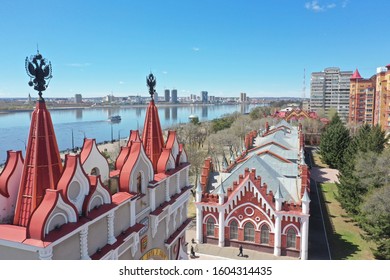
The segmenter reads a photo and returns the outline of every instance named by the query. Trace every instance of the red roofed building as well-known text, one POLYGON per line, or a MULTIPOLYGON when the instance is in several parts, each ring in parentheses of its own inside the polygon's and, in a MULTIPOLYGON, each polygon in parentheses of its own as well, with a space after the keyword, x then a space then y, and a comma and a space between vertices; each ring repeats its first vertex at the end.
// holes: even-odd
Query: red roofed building
POLYGON ((39 98, 33 111, 25 160, 20 151, 8 151, 8 157, 0 178, 0 259, 187 259, 185 231, 189 223, 187 216, 187 205, 190 194, 188 178, 190 164, 183 146, 178 143, 175 132, 170 132, 165 144, 163 137, 156 107, 152 99, 145 120, 145 129, 141 140, 138 131, 131 131, 128 145, 122 149, 111 175, 120 182, 118 192, 112 194, 106 186, 109 178, 109 167, 106 159, 100 152, 94 139, 85 139, 81 154, 66 155, 64 166, 61 161, 51 118, 43 98, 39 98))
POLYGON ((367 124, 374 125, 375 101, 375 87, 376 77, 375 75, 368 79, 363 79, 359 72, 357 68, 350 79, 350 91, 349 114, 349 118, 348 122, 355 125, 362 124, 367 124))
POLYGON ((300 127, 293 127, 284 120, 274 127, 267 127, 265 134, 254 138, 251 147, 221 171, 215 170, 211 159, 206 159, 196 194, 196 237, 198 242, 214 244, 224 247, 226 246, 239 247, 265 252, 278 256, 285 255, 303 259, 308 259, 309 215, 309 206, 310 180, 308 167, 305 162, 303 134, 300 127))
POLYGON ((369 124, 370 125, 379 125, 383 130, 388 132, 390 128, 390 93, 389 89, 390 87, 389 83, 390 79, 390 65, 382 67, 378 67, 375 75, 368 79, 363 78, 357 68, 350 78, 350 92, 349 115, 349 123, 353 125, 369 124))
POLYGON ((325 124, 329 124, 329 120, 326 118, 320 118, 316 112, 312 111, 306 111, 299 108, 288 108, 276 112, 271 116, 274 117, 272 118, 283 119, 288 122, 295 121, 301 121, 305 119, 311 119, 318 120, 325 124))
POLYGON ((376 77, 375 108, 374 124, 379 124, 384 131, 390 131, 390 64, 386 65, 388 66, 378 68, 376 77))

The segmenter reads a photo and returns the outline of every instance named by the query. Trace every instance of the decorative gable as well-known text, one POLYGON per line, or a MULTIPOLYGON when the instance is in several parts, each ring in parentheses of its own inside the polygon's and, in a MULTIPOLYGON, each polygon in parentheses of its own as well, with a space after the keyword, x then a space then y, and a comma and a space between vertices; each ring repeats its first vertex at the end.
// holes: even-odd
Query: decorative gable
POLYGON ((163 150, 160 156, 157 166, 157 173, 164 173, 169 170, 175 169, 176 165, 175 164, 175 160, 171 152, 171 149, 163 148, 163 150))
POLYGON ((119 187, 120 191, 127 192, 137 192, 137 178, 139 173, 143 174, 142 179, 143 185, 145 186, 147 182, 153 181, 154 177, 154 172, 152 164, 145 152, 143 147, 142 142, 132 142, 130 153, 121 170, 119 178, 119 187))
POLYGON ((174 159, 176 159, 179 153, 179 144, 176 135, 176 131, 168 131, 168 135, 166 143, 165 148, 170 149, 174 159))
POLYGON ((3 170, 0 176, 0 223, 7 223, 11 221, 13 217, 20 183, 23 169, 23 160, 21 151, 7 151, 7 159, 3 170))
POLYGON ((120 170, 123 166, 128 157, 130 152, 131 146, 132 141, 129 141, 128 146, 124 147, 121 147, 121 150, 116 160, 115 165, 115 170, 120 170))
POLYGON ((81 164, 79 155, 66 155, 65 162, 65 166, 64 171, 61 177, 57 187, 58 190, 62 190, 62 194, 75 206, 80 216, 82 213, 82 208, 84 201, 85 197, 88 195, 90 186, 88 178, 83 169, 81 164))
POLYGON ((94 209, 99 207, 105 204, 109 204, 112 202, 110 193, 104 186, 101 181, 101 180, 100 176, 89 176, 89 180, 91 185, 90 191, 84 202, 83 207, 83 211, 86 216, 94 209))
POLYGON ((58 229, 63 225, 68 223, 77 222, 77 214, 76 210, 73 206, 66 202, 62 195, 62 191, 47 189, 44 197, 42 202, 36 210, 32 215, 28 227, 27 232, 27 236, 33 239, 43 240, 47 234, 53 230, 58 229))
POLYGON ((179 160, 179 164, 187 163, 188 161, 188 157, 183 144, 180 144, 180 151, 179 160))
POLYGON ((86 173, 90 175, 100 175, 103 182, 109 179, 109 165, 105 157, 101 153, 97 147, 95 139, 84 139, 84 143, 80 155, 81 162, 86 173))

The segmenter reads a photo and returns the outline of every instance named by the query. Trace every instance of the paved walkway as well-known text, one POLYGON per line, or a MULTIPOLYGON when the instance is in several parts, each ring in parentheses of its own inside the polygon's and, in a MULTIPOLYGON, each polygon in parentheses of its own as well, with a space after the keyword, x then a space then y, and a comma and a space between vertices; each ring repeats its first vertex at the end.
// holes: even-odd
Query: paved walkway
POLYGON ((314 154, 318 153, 318 148, 316 147, 307 147, 308 156, 307 159, 311 167, 310 171, 310 175, 312 179, 319 183, 323 183, 327 182, 332 183, 338 182, 338 175, 339 173, 337 169, 319 167, 314 165, 313 158, 314 154))
POLYGON ((208 244, 191 244, 191 240, 194 238, 195 239, 196 232, 195 227, 195 223, 193 222, 189 229, 186 232, 186 239, 188 243, 188 254, 190 255, 190 247, 194 245, 196 258, 188 258, 191 260, 222 260, 226 259, 249 260, 298 260, 295 258, 285 256, 277 257, 272 254, 264 253, 252 250, 244 249, 243 253, 245 257, 241 257, 237 256, 239 251, 237 247, 220 247, 216 245, 208 244))
POLYGON ((337 169, 325 168, 321 168, 314 166, 311 169, 310 174, 313 179, 317 182, 319 183, 323 183, 327 182, 332 183, 338 182, 338 171, 337 169))

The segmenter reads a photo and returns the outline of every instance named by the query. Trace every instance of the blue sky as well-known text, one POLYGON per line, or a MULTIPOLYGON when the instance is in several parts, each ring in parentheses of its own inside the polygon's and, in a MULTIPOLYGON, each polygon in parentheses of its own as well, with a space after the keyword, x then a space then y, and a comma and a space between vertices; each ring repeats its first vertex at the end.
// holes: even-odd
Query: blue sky
POLYGON ((363 78, 375 74, 376 68, 390 63, 388 47, 390 43, 388 24, 390 1, 386 0, 263 0, 175 0, 81 1, 69 0, 33 1, 1 0, 0 15, 0 62, 0 97, 26 97, 30 92, 33 97, 38 94, 27 84, 29 79, 25 72, 24 63, 25 57, 36 53, 37 43, 43 56, 53 63, 53 78, 44 96, 59 97, 73 96, 77 92, 86 97, 103 96, 112 92, 116 97, 138 94, 147 95, 145 78, 151 70, 157 78, 157 90, 161 96, 165 88, 177 88, 179 96, 187 96, 192 93, 199 94, 203 89, 216 96, 239 96, 239 92, 246 92, 248 96, 302 96, 304 69, 306 69, 306 96, 310 95, 310 73, 334 66, 347 70, 358 68, 363 78))

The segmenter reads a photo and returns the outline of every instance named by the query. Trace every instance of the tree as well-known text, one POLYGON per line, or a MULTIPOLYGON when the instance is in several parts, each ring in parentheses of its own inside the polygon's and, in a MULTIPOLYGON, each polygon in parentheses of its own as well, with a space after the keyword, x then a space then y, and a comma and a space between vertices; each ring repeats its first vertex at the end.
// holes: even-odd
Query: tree
POLYGON ((380 189, 372 192, 365 200, 361 208, 362 216, 360 220, 360 224, 366 233, 365 236, 368 240, 374 241, 378 248, 373 249, 375 258, 382 259, 390 260, 390 185, 386 185, 380 189))
POLYGON ((259 106, 252 109, 249 114, 250 118, 253 120, 264 118, 270 115, 271 113, 271 107, 265 106, 259 106))
POLYGON ((337 198, 341 205, 346 211, 354 216, 359 216, 361 204, 364 196, 369 190, 372 187, 378 187, 378 176, 381 176, 387 180, 388 176, 381 175, 372 173, 378 173, 379 168, 380 169, 384 167, 379 165, 386 164, 387 160, 388 150, 384 154, 384 158, 381 157, 376 159, 383 150, 387 141, 384 131, 383 132, 379 126, 370 127, 369 125, 363 125, 352 139, 344 154, 343 164, 339 170, 339 182, 337 183, 338 191, 337 198), (372 175, 366 174, 370 171, 372 175), (372 151, 372 155, 368 153, 372 151))
POLYGON ((306 118, 300 121, 302 125, 302 130, 304 134, 305 142, 311 145, 318 145, 320 142, 321 135, 323 132, 325 128, 325 124, 320 121, 319 119, 306 118))
POLYGON ((350 143, 350 139, 349 132, 340 119, 336 113, 326 130, 322 135, 320 145, 320 155, 323 162, 327 164, 332 168, 340 169, 344 162, 344 152, 350 143))

